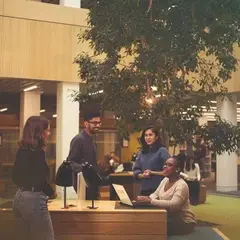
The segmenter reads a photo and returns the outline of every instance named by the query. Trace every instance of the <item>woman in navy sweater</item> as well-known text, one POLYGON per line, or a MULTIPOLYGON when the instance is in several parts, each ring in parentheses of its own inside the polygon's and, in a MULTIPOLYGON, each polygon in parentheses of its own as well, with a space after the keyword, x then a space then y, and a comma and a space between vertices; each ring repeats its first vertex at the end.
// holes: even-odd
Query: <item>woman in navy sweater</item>
POLYGON ((134 172, 134 178, 141 181, 141 195, 145 196, 149 196, 151 194, 156 190, 163 178, 163 167, 164 163, 170 156, 167 149, 161 144, 160 140, 159 131, 154 126, 150 126, 143 130, 140 140, 142 146, 142 150, 138 154, 138 156, 133 170, 134 172))

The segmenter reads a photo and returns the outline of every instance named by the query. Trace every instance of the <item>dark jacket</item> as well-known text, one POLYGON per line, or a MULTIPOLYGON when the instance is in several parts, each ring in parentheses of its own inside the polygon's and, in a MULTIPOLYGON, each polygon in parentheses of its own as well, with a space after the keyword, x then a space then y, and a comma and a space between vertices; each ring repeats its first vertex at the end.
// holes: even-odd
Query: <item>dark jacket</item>
POLYGON ((71 163, 74 174, 73 179, 73 186, 76 192, 77 192, 77 174, 82 171, 82 167, 81 164, 85 162, 87 162, 95 167, 96 167, 96 146, 94 142, 92 137, 90 136, 83 129, 80 134, 76 135, 72 140, 70 144, 70 149, 68 157, 68 159, 71 163))
POLYGON ((27 188, 31 188, 33 187, 42 191, 46 195, 50 197, 53 195, 54 191, 50 184, 48 182, 48 173, 49 171, 48 166, 45 159, 45 151, 41 149, 33 150, 19 148, 16 155, 16 160, 14 164, 12 175, 13 182, 19 187, 27 188))

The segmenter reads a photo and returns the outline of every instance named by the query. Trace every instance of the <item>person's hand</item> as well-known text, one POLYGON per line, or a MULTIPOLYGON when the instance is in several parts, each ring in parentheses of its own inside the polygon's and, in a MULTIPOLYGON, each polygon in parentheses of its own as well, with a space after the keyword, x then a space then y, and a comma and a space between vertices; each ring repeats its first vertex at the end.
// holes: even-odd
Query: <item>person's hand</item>
POLYGON ((147 196, 137 196, 137 202, 150 203, 151 203, 151 198, 147 196))
POLYGON ((153 175, 153 171, 152 171, 148 169, 144 171, 145 174, 149 176, 152 175, 153 175))
POLYGON ((57 193, 55 191, 52 195, 52 196, 49 197, 49 199, 56 199, 57 197, 57 193))
POLYGON ((150 172, 152 171, 148 170, 145 170, 143 173, 143 178, 150 178, 150 174, 151 176, 150 172))

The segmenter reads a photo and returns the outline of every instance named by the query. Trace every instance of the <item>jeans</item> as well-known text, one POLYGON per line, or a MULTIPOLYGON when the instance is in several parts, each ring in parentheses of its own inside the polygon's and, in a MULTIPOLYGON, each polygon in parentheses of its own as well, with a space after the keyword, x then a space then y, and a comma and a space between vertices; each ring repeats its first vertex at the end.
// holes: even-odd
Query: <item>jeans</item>
POLYGON ((29 240, 54 240, 54 233, 51 219, 50 214, 48 210, 47 203, 47 197, 44 193, 40 192, 24 191, 18 190, 15 196, 13 204, 13 209, 14 215, 22 221, 29 240))

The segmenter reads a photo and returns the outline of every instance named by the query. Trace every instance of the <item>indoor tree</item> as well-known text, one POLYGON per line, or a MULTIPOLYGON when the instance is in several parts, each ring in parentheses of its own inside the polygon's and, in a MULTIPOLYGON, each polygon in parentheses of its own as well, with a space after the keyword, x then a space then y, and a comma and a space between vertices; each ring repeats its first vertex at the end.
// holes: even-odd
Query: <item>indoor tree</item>
POLYGON ((89 0, 88 29, 79 34, 80 41, 87 41, 93 53, 82 53, 74 59, 79 66, 79 78, 86 83, 80 91, 73 94, 74 99, 82 104, 92 102, 100 102, 103 110, 113 111, 115 115, 117 128, 123 137, 128 138, 130 133, 141 130, 147 123, 152 122, 158 123, 170 145, 176 145, 187 141, 191 143, 193 135, 202 135, 210 147, 218 153, 236 150, 240 132, 239 128, 217 117, 216 122, 210 126, 199 126, 199 119, 205 111, 211 110, 211 101, 217 97, 228 97, 227 89, 223 85, 231 76, 232 72, 236 70, 238 61, 234 54, 234 48, 240 44, 240 0, 112 0, 89 0))

